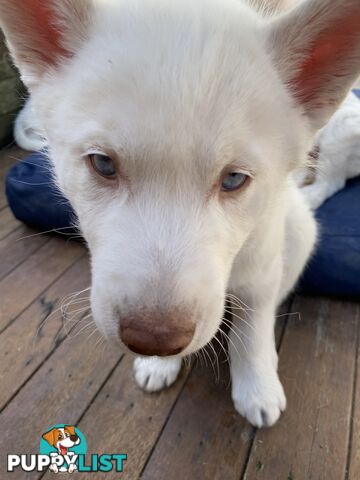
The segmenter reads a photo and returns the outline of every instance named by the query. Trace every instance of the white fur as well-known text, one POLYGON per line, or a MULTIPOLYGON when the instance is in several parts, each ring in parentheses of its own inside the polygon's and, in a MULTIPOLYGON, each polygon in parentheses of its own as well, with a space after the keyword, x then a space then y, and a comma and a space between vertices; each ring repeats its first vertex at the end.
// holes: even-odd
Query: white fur
POLYGON ((312 209, 316 209, 322 205, 326 200, 340 190, 344 188, 347 180, 360 175, 360 100, 355 94, 350 93, 346 100, 332 118, 325 128, 320 131, 316 138, 315 143, 319 148, 319 156, 316 162, 316 174, 314 183, 307 185, 302 188, 302 192, 306 200, 312 209))
MULTIPOLYGON (((309 185, 302 186, 307 176, 307 167, 302 167, 296 174, 295 178, 305 198, 311 209, 316 210, 329 198, 345 187, 347 180, 360 175, 360 100, 354 93, 350 93, 339 109, 331 118, 324 128, 316 136, 314 145, 319 148, 319 155, 314 166, 316 173, 314 182, 309 185)), ((23 149, 31 151, 38 151, 47 147, 45 136, 33 111, 31 99, 28 100, 16 119, 14 129, 15 142, 23 149)))
POLYGON ((134 360, 134 372, 135 378, 140 387, 149 392, 154 392, 170 386, 174 383, 181 369, 181 358, 172 358, 166 359, 155 357, 145 358, 139 357, 134 360))
MULTIPOLYGON (((122 319, 145 310, 171 315, 174 310, 193 317, 196 327, 192 341, 178 356, 167 359, 142 359, 135 362, 136 382, 150 391, 172 383, 179 371, 181 359, 207 345, 220 327, 227 290, 242 300, 233 304, 235 322, 230 337, 232 392, 235 408, 257 426, 273 425, 287 404, 277 372, 277 357, 274 341, 275 309, 293 288, 312 251, 316 238, 316 224, 292 178, 293 171, 305 163, 317 126, 328 119, 358 73, 360 60, 353 51, 339 59, 332 74, 345 65, 344 86, 336 79, 328 90, 324 78, 320 78, 322 107, 309 101, 305 106, 294 100, 298 70, 308 47, 307 40, 316 41, 316 31, 348 14, 359 8, 354 0, 313 0, 277 20, 259 14, 244 1, 236 0, 105 0, 97 2, 93 12, 89 1, 77 3, 76 19, 84 18, 84 26, 74 33, 75 54, 46 69, 44 62, 52 62, 52 56, 39 56, 39 44, 48 31, 32 45, 33 29, 17 2, 0 0, 1 19, 24 77, 31 87, 34 103, 49 142, 51 158, 59 186, 72 203, 89 246, 92 262, 92 311, 98 325, 106 336, 117 337, 122 319), (86 153, 94 150, 115 155, 124 178, 118 187, 105 186, 85 164, 86 153), (253 178, 249 185, 235 195, 221 194, 216 186, 223 168, 230 165, 253 178), (318 14, 321 5, 322 21, 310 22, 312 12, 318 14), (23 20, 13 28, 11 21, 19 16, 23 20), (292 34, 300 30, 304 52, 298 38, 292 34), (22 44, 27 34, 29 45, 22 44)), ((59 28, 74 14, 75 0, 48 3, 60 17, 59 28)), ((76 22, 67 23, 65 46, 72 45, 71 28, 76 22)))
POLYGON ((40 126, 37 118, 33 110, 31 98, 26 101, 25 105, 16 118, 14 126, 14 137, 18 146, 25 150, 34 151, 39 151, 43 149, 47 146, 47 142, 44 135, 45 135, 40 126))

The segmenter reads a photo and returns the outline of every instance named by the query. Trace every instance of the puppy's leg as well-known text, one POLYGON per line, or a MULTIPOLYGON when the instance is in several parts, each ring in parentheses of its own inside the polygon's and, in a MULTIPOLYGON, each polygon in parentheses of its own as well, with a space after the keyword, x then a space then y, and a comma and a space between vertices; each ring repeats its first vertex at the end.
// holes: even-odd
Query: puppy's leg
MULTIPOLYGON (((243 293, 246 297, 239 299, 246 302, 248 306, 233 305, 233 330, 230 334, 229 348, 231 359, 232 393, 235 408, 253 424, 259 427, 273 425, 287 405, 283 389, 277 374, 277 354, 275 346, 274 329, 276 308, 294 287, 314 247, 317 234, 316 223, 298 191, 294 189, 292 197, 292 207, 286 221, 286 231, 285 244, 278 260, 274 260, 272 265, 265 265, 261 272, 252 277, 248 287, 243 293), (284 253, 285 261, 281 260, 284 253)), ((235 271, 235 278, 241 278, 241 267, 239 273, 235 271)), ((235 283, 232 290, 237 291, 235 283)))
POLYGON ((346 179, 341 171, 338 176, 325 178, 325 176, 319 176, 315 182, 302 188, 301 191, 304 196, 304 198, 311 209, 315 210, 321 206, 325 201, 336 193, 344 188, 346 183, 346 179))
POLYGON ((286 398, 277 373, 277 354, 275 348, 273 329, 275 316, 273 311, 263 309, 249 318, 254 328, 252 334, 248 328, 247 339, 244 335, 241 343, 238 337, 242 337, 239 328, 244 329, 240 321, 236 320, 233 327, 235 331, 231 332, 229 346, 231 361, 232 397, 236 410, 245 417, 255 426, 264 427, 273 425, 278 419, 281 413, 286 407, 286 398), (245 352, 242 343, 246 346, 245 352))
POLYGON ((181 358, 177 358, 143 357, 137 357, 134 362, 134 373, 136 381, 140 387, 149 392, 153 392, 158 391, 173 384, 177 378, 181 368, 181 358))
POLYGON ((277 304, 279 305, 288 295, 294 288, 306 264, 311 256, 315 246, 318 234, 317 227, 314 217, 304 202, 299 190, 292 191, 292 206, 286 220, 286 236, 284 248, 284 257, 286 260, 284 263, 281 285, 277 304))
POLYGON ((277 421, 281 413, 286 407, 286 398, 277 373, 277 355, 274 336, 275 312, 281 279, 280 266, 274 266, 277 271, 274 275, 266 274, 269 278, 273 277, 273 282, 265 281, 266 284, 258 285, 257 291, 246 295, 246 301, 251 304, 243 307, 232 304, 233 316, 233 325, 230 333, 229 348, 231 363, 232 397, 236 410, 250 421, 254 426, 260 427, 271 426, 277 421))

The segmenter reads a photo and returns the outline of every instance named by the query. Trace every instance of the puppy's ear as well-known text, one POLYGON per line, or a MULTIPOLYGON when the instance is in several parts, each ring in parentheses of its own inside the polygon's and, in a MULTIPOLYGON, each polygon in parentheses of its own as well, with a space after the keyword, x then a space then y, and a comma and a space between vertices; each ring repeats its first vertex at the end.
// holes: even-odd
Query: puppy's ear
POLYGON ((270 43, 277 68, 283 80, 288 86, 296 100, 302 105, 314 128, 318 129, 324 126, 346 95, 360 73, 360 0, 304 0, 300 5, 274 20, 270 26, 270 43))
POLYGON ((50 444, 48 445, 54 446, 55 444, 55 434, 56 430, 55 428, 51 430, 42 435, 42 438, 48 442, 50 444))
POLYGON ((15 62, 20 70, 24 83, 30 88, 37 85, 41 78, 49 69, 57 66, 76 52, 87 35, 92 16, 92 0, 0 0, 0 25, 4 32, 11 52, 15 62))
POLYGON ((73 426, 68 425, 65 427, 65 431, 66 430, 71 434, 69 435, 74 435, 76 434, 75 429, 75 427, 73 426))

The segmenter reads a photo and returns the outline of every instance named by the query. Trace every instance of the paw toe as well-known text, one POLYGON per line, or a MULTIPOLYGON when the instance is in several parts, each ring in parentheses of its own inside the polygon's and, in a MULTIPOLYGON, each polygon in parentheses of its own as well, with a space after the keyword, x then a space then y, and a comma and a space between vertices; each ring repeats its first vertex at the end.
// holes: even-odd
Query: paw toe
POLYGON ((181 359, 163 359, 152 357, 154 358, 136 358, 134 362, 134 373, 136 381, 141 388, 149 392, 155 392, 169 386, 175 382, 181 367, 181 359))
POLYGON ((264 379, 260 382, 259 380, 240 383, 237 388, 233 387, 233 395, 234 405, 237 411, 243 416, 253 425, 259 428, 273 426, 279 418, 282 412, 286 407, 286 398, 281 383, 275 376, 270 384, 264 379))

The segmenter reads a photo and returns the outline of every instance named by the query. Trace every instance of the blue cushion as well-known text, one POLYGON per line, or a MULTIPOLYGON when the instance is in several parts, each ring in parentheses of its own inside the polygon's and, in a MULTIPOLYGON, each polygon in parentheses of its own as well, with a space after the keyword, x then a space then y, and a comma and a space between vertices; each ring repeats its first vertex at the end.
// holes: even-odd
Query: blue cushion
POLYGON ((349 296, 360 296, 360 176, 347 182, 346 188, 327 200, 315 213, 320 226, 320 237, 315 254, 305 271, 301 283, 301 289, 304 293, 349 296))
POLYGON ((57 230, 61 233, 72 233, 76 230, 69 228, 73 224, 75 217, 68 201, 63 198, 56 188, 51 178, 49 167, 45 154, 41 153, 34 153, 12 167, 8 173, 6 180, 6 193, 9 205, 15 217, 19 220, 31 226, 44 230, 57 230))

